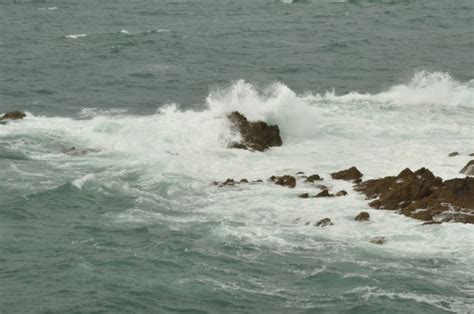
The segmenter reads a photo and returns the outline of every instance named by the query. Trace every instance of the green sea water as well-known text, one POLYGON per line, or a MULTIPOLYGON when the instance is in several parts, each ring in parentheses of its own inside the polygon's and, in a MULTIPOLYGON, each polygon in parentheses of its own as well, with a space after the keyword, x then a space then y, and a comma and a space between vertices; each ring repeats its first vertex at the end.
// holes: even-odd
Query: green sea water
POLYGON ((364 179, 396 174, 405 167, 428 167, 444 179, 456 177, 474 152, 474 1, 318 0, 197 1, 179 0, 92 1, 0 0, 0 111, 25 110, 27 119, 0 124, 0 313, 474 313, 474 229, 472 225, 454 224, 420 226, 420 222, 391 212, 370 209, 364 197, 353 191, 350 183, 330 179, 329 173, 355 165, 364 173, 364 179), (225 148, 232 137, 224 115, 237 109, 250 118, 280 125, 284 145, 261 154, 225 148), (286 189, 265 181, 273 174, 294 174, 299 171, 321 174, 330 190, 347 190, 350 194, 342 198, 301 200, 296 195, 318 189, 299 180, 296 189, 286 189), (264 179, 264 183, 219 189, 211 184, 228 178, 264 179), (62 151, 73 146, 92 150, 83 156, 70 156, 62 151), (364 224, 352 219, 362 210, 370 212, 371 221, 364 224), (329 216, 335 225, 325 228, 314 227, 315 222, 329 216), (380 246, 368 242, 373 236, 384 236, 388 242, 380 246), (460 151, 460 157, 447 158, 451 151, 460 151))

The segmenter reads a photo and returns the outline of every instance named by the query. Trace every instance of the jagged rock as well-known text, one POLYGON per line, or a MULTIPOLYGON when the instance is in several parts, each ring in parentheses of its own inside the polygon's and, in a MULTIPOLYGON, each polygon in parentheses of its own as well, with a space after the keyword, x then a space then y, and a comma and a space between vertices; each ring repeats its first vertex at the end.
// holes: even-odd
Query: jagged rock
POLYGON ((375 236, 377 237, 373 237, 369 239, 369 242, 375 244, 381 245, 385 243, 386 242, 386 238, 383 236, 375 236))
POLYGON ((344 190, 342 190, 338 192, 334 195, 338 197, 342 196, 346 196, 348 193, 344 190))
POLYGON ((0 117, 0 120, 15 120, 22 119, 27 116, 26 115, 25 113, 18 111, 14 111, 12 112, 8 112, 4 114, 4 115, 0 117))
POLYGON ((474 176, 474 160, 470 160, 466 165, 460 172, 461 173, 470 176, 474 176))
POLYGON ((298 196, 300 198, 309 198, 309 193, 303 193, 298 196))
POLYGON ((370 216, 368 212, 362 211, 364 212, 360 212, 355 218, 356 221, 368 221, 370 218, 370 216))
POLYGON ((448 156, 449 157, 454 157, 459 155, 459 152, 451 152, 453 153, 449 153, 448 156))
POLYGON ((324 227, 328 226, 333 225, 332 221, 328 218, 323 218, 325 219, 322 219, 315 224, 315 226, 320 227, 324 227))
POLYGON ((337 172, 333 173, 331 173, 331 177, 334 179, 351 181, 360 179, 363 175, 356 167, 351 167, 351 168, 337 172))
POLYGON ((275 182, 275 184, 283 186, 286 186, 290 188, 294 188, 296 185, 296 179, 292 176, 288 175, 284 175, 285 176, 278 177, 274 177, 273 175, 270 179, 275 182), (273 177, 273 179, 271 178, 273 177))
POLYGON ((441 178, 434 176, 427 168, 422 168, 414 172, 407 168, 395 177, 391 176, 383 178, 365 181, 358 185, 355 189, 363 193, 369 198, 378 198, 368 204, 372 207, 380 209, 397 210, 402 214, 419 220, 432 221, 435 216, 442 214, 446 216, 443 220, 447 221, 472 223, 474 215, 474 178, 470 177, 447 180, 443 182, 441 178), (457 214, 445 215, 453 212, 457 214))
POLYGON ((240 143, 232 143, 228 146, 231 148, 236 148, 263 151, 271 147, 282 145, 279 128, 277 125, 269 125, 261 121, 253 122, 249 122, 245 116, 234 110, 228 117, 233 129, 234 129, 240 133, 242 140, 240 143))
POLYGON ((305 182, 309 182, 311 183, 317 181, 319 181, 324 180, 317 174, 313 174, 315 175, 310 175, 310 176, 306 178, 305 182))
POLYGON ((324 190, 322 191, 314 197, 320 198, 323 197, 333 197, 334 195, 329 193, 329 191, 328 190, 324 190))

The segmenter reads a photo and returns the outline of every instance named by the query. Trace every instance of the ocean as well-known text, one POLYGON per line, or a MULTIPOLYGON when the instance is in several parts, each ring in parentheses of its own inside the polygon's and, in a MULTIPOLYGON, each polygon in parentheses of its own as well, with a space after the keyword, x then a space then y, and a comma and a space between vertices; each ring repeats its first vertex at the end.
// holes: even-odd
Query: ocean
POLYGON ((363 195, 354 191, 350 182, 331 179, 330 173, 355 166, 369 179, 398 174, 402 169, 426 167, 444 179, 463 177, 459 172, 474 152, 474 2, 470 0, 417 1, 399 0, 193 0, 108 0, 104 1, 2 0, 0 4, 0 113, 16 110, 26 111, 26 119, 0 124, 0 313, 474 313, 474 225, 453 223, 422 226, 422 222, 390 211, 372 209, 363 195), (250 120, 278 124, 284 145, 261 152, 227 148, 235 137, 225 116, 237 110, 250 120), (298 194, 317 191, 314 185, 298 182, 294 190, 266 181, 271 175, 319 174, 331 191, 346 190, 349 195, 335 198, 301 199, 298 194), (265 181, 222 188, 211 183, 229 178, 265 181), (359 211, 367 211, 372 218, 367 222, 353 221, 359 211), (335 224, 321 229, 313 224, 328 216, 335 224), (386 237, 386 243, 379 246, 368 241, 374 236, 386 237), (84 154, 64 154, 65 148, 84 150, 84 154), (447 157, 456 150, 460 156, 447 157))

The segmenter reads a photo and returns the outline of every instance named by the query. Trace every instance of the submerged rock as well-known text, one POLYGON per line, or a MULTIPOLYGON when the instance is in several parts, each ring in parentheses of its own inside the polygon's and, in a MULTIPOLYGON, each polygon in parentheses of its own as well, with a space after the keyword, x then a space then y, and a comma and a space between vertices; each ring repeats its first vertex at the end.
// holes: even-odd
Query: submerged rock
POLYGON ((385 243, 386 242, 386 238, 383 236, 376 236, 369 239, 370 244, 371 243, 381 245, 385 243))
POLYGON ((74 156, 84 156, 90 153, 94 153, 99 151, 100 150, 92 149, 79 149, 75 147, 69 147, 71 148, 62 149, 62 152, 67 155, 74 156))
POLYGON ((334 179, 351 181, 360 179, 364 175, 355 167, 351 167, 351 168, 337 172, 333 173, 331 173, 331 177, 334 179))
POLYGON ((474 160, 470 160, 466 165, 460 172, 461 173, 470 176, 474 176, 474 160))
POLYGON ((453 153, 449 153, 448 156, 449 157, 454 157, 459 155, 459 152, 451 152, 453 153))
POLYGON ((322 219, 315 224, 315 226, 320 227, 324 227, 328 226, 333 225, 332 221, 328 218, 323 218, 325 219, 322 219))
POLYGON ((26 115, 25 113, 18 111, 14 111, 12 112, 8 112, 4 114, 4 115, 0 117, 0 120, 17 120, 22 119, 27 116, 26 115))
POLYGON ((356 221, 368 221, 370 218, 370 216, 368 212, 362 211, 364 212, 360 212, 355 218, 356 221))
POLYGON ((443 221, 450 221, 457 222, 472 223, 471 217, 474 217, 474 178, 470 177, 447 180, 443 182, 441 178, 435 176, 432 172, 425 168, 422 168, 414 172, 407 168, 401 172, 396 177, 390 176, 378 179, 370 180, 361 183, 355 189, 365 194, 369 199, 377 198, 368 205, 378 209, 397 210, 402 214, 412 218, 427 221, 432 221, 435 216, 442 214, 445 215, 443 221))
POLYGON ((233 128, 240 133, 242 140, 240 143, 231 143, 228 147, 233 148, 246 149, 259 151, 263 151, 271 147, 283 145, 280 135, 280 131, 278 125, 269 125, 266 123, 261 121, 253 122, 249 122, 246 117, 237 111, 234 111, 227 117, 231 123, 233 128))

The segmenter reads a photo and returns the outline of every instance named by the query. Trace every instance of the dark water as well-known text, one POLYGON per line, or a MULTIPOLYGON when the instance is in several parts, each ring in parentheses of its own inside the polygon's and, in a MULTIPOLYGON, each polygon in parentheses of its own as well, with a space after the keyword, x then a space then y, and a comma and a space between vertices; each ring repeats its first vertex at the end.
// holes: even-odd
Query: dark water
POLYGON ((2 0, 0 14, 0 68, 0 105, 2 110, 20 108, 47 115, 73 115, 81 107, 122 108, 139 113, 152 113, 161 104, 171 102, 198 107, 213 87, 229 84, 232 80, 242 79, 264 86, 275 81, 281 81, 297 92, 335 90, 341 93, 349 91, 374 92, 407 80, 417 69, 447 72, 463 81, 471 79, 473 72, 473 4, 472 0, 448 1, 371 1, 365 0, 343 1, 297 1, 287 4, 276 1, 90 1, 14 1, 2 0), (66 39, 69 34, 87 34, 86 38, 66 39), (120 30, 127 30, 131 35, 120 34, 120 30))
POLYGON ((406 167, 428 167, 444 178, 459 176, 458 171, 471 157, 474 131, 474 1, 319 0, 197 1, 174 0, 42 1, 0 0, 0 112, 20 109, 30 113, 24 121, 0 124, 0 313, 474 313, 474 230, 472 225, 448 224, 421 227, 419 222, 388 212, 369 209, 366 200, 347 183, 329 179, 329 173, 356 164, 368 178, 394 174, 406 167), (229 136, 224 114, 238 109, 251 118, 279 123, 285 145, 262 154, 225 149, 229 136), (296 196, 316 189, 300 182, 295 190, 276 187, 270 183, 226 189, 211 187, 210 182, 230 177, 254 180, 302 170, 321 174, 331 190, 348 190, 347 197, 304 202, 296 196), (61 151, 72 146, 93 151, 84 156, 68 156, 61 151), (355 223, 353 217, 362 210, 370 212, 371 222, 355 223), (315 228, 313 223, 328 216, 336 223, 328 228, 315 228), (372 236, 385 236, 388 242, 381 247, 368 242, 372 236), (448 152, 459 151, 461 156, 447 159, 448 152))

